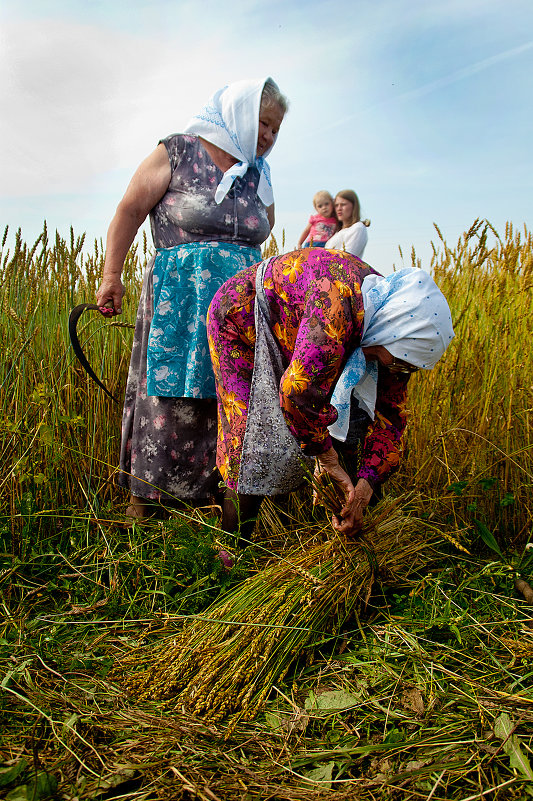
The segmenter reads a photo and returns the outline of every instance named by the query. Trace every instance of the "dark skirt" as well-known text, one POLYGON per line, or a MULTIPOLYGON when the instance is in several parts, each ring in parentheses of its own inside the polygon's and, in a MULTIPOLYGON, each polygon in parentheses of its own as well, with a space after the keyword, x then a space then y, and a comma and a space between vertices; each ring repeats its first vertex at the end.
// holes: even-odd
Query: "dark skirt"
POLYGON ((155 501, 190 500, 208 500, 216 489, 220 477, 216 468, 217 410, 215 398, 172 398, 146 395, 146 358, 148 337, 153 314, 152 260, 146 269, 138 310, 123 412, 119 484, 130 489, 133 495, 155 501))

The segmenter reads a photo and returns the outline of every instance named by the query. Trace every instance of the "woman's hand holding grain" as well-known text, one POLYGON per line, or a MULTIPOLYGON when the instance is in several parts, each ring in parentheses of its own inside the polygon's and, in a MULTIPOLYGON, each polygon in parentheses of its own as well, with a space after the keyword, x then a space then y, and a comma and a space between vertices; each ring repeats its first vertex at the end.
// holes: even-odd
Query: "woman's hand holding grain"
POLYGON ((364 479, 360 479, 356 487, 354 487, 348 475, 340 465, 336 451, 332 448, 317 457, 317 464, 319 471, 327 473, 343 494, 345 501, 339 515, 332 515, 332 525, 336 531, 349 537, 358 533, 362 526, 363 520, 363 512, 370 500, 373 491, 369 484, 364 479))
POLYGON ((339 531, 349 536, 353 536, 361 530, 363 523, 363 513, 369 503, 373 493, 373 489, 369 483, 364 479, 359 479, 354 491, 354 498, 351 507, 345 507, 341 512, 342 518, 340 526, 333 526, 339 531), (345 529, 341 528, 343 523, 348 524, 345 529))

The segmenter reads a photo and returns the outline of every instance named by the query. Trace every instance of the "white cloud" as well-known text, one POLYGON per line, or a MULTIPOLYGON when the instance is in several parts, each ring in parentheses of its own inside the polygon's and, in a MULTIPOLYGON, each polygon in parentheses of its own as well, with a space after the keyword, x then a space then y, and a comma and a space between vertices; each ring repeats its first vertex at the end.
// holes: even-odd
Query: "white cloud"
POLYGON ((530 0, 511 0, 505 8, 499 0, 342 0, 332 3, 286 0, 229 0, 104 0, 3 0, 0 9, 0 191, 3 197, 1 218, 15 227, 47 218, 51 226, 102 236, 131 173, 160 137, 179 130, 219 84, 247 76, 272 74, 292 103, 271 159, 277 207, 277 234, 286 227, 289 246, 295 243, 309 216, 312 196, 319 187, 334 191, 350 186, 360 192, 364 214, 372 218, 368 259, 382 265, 397 259, 396 241, 408 251, 410 242, 432 236, 431 222, 450 220, 460 233, 480 213, 514 216, 518 224, 529 215, 531 192, 521 194, 512 187, 530 174, 531 113, 523 99, 528 93, 530 46, 521 37, 531 19, 530 0), (524 158, 520 166, 501 163, 505 149, 524 158), (498 192, 486 191, 497 181, 498 192))
MULTIPOLYGON (((11 24, 3 27, 1 47, 1 71, 7 78, 1 81, 0 102, 5 113, 0 131, 0 151, 9 155, 3 168, 2 192, 8 194, 45 194, 79 190, 80 184, 110 169, 129 165, 156 144, 163 116, 169 115, 169 76, 176 72, 177 61, 174 49, 160 45, 155 41, 87 25, 41 20, 33 23, 11 24)), ((174 117, 183 122, 193 109, 195 92, 207 93, 208 71, 197 72, 193 82, 187 69, 182 69, 179 80, 188 85, 188 92, 180 91, 181 108, 170 102, 174 117)))
MULTIPOLYGON (((243 51, 228 45, 228 36, 204 30, 200 41, 194 36, 181 36, 171 43, 165 38, 129 34, 94 25, 41 19, 5 23, 0 34, 0 103, 4 111, 0 129, 0 152, 5 159, 2 169, 2 193, 7 195, 50 194, 79 190, 81 185, 112 169, 127 167, 133 169, 156 144, 159 137, 180 130, 220 83, 242 77, 244 63, 248 74, 266 74, 260 59, 243 58, 243 51)), ((188 28, 182 21, 179 27, 185 32, 188 28)), ((279 61, 282 68, 287 59, 282 57, 279 61)), ((200 25, 196 8, 196 29, 200 25)))

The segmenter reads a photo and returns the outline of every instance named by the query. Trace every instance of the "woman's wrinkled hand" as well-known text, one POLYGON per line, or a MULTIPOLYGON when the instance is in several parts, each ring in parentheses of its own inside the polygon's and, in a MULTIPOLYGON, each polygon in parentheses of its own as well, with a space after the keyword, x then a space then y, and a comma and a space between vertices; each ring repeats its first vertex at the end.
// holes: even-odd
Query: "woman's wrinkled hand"
POLYGON ((122 314, 122 302, 125 292, 124 286, 120 278, 104 278, 96 294, 96 303, 99 307, 100 312, 105 316, 114 315, 122 314))
POLYGON ((359 479, 355 488, 347 473, 340 465, 336 451, 332 448, 317 457, 316 473, 326 472, 344 496, 344 504, 339 514, 332 516, 332 525, 335 530, 348 537, 354 537, 359 533, 363 525, 363 514, 371 499, 373 492, 371 485, 364 479, 359 479))
POLYGON ((341 512, 338 525, 335 525, 335 520, 333 523, 335 529, 349 537, 355 536, 361 531, 363 524, 363 514, 371 499, 373 493, 373 489, 369 483, 364 479, 360 479, 355 487, 352 503, 347 503, 341 512))
POLYGON ((360 479, 355 488, 348 475, 340 465, 336 451, 331 448, 324 453, 317 456, 317 466, 315 474, 325 472, 341 492, 344 498, 344 504, 339 515, 333 515, 332 524, 335 530, 348 537, 356 535, 361 530, 363 522, 363 513, 373 494, 373 489, 366 480, 360 479))

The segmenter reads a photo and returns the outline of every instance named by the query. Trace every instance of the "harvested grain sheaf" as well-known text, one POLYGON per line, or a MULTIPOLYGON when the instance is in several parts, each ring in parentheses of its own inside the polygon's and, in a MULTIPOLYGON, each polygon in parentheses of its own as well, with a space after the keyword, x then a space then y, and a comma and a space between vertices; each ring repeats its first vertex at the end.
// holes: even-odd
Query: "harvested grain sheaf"
POLYGON ((213 603, 200 618, 187 622, 179 632, 157 644, 138 648, 128 654, 115 669, 126 690, 140 700, 166 700, 166 705, 215 722, 228 718, 229 732, 240 719, 252 720, 261 709, 273 686, 282 680, 299 655, 338 633, 349 618, 365 609, 374 583, 389 584, 404 582, 409 573, 428 563, 434 555, 433 547, 441 538, 435 528, 420 519, 402 514, 395 504, 387 503, 367 524, 360 540, 344 541, 331 530, 324 542, 324 527, 310 527, 306 547, 300 546, 276 560, 213 603))

